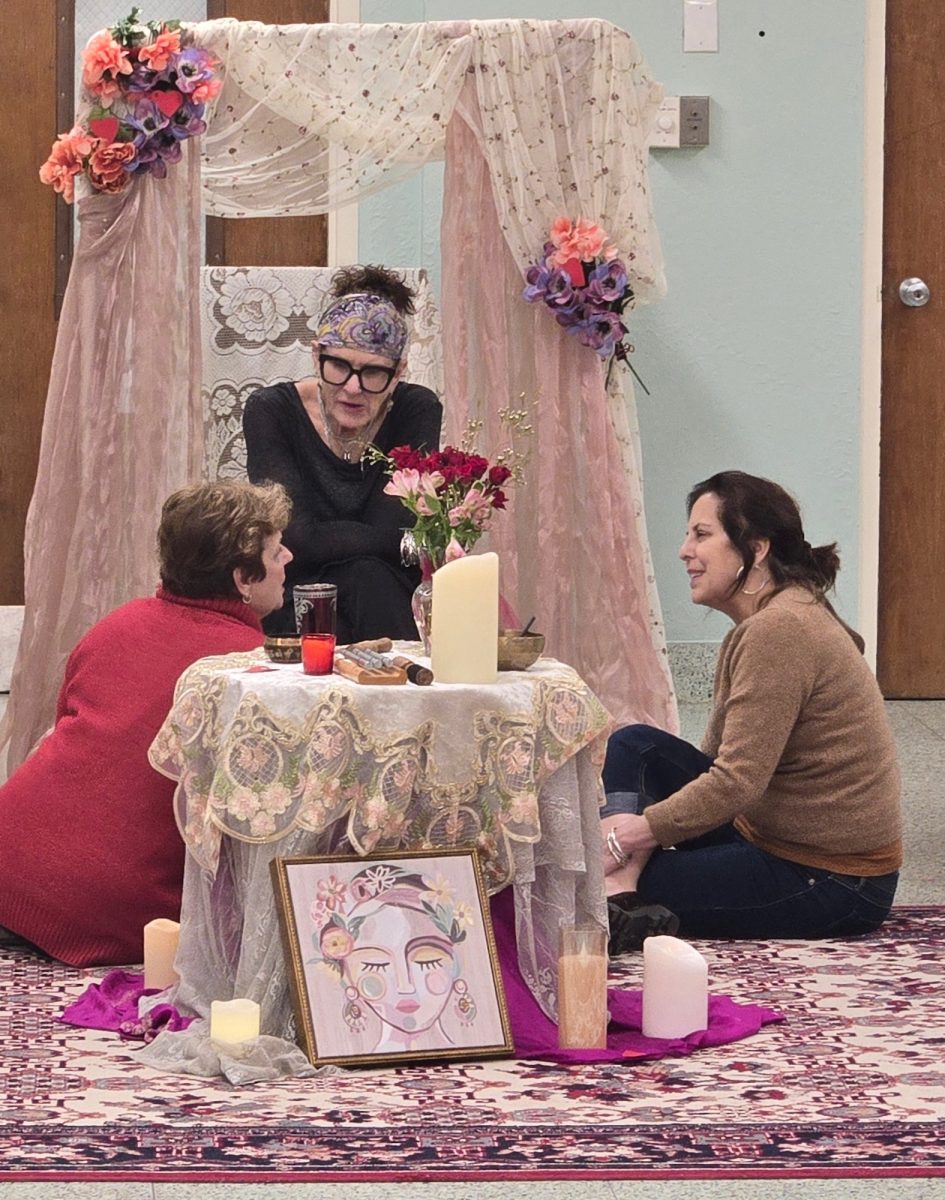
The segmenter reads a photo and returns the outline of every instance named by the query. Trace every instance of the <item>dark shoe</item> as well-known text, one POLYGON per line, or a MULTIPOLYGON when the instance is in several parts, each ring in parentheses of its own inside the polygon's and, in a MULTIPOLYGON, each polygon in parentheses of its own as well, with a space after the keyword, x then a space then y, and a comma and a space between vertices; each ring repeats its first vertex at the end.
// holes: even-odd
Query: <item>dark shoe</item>
POLYGON ((611 957, 641 950, 646 937, 661 935, 675 935, 679 928, 679 917, 664 906, 640 904, 630 907, 622 896, 608 899, 608 910, 610 933, 608 952, 611 957))

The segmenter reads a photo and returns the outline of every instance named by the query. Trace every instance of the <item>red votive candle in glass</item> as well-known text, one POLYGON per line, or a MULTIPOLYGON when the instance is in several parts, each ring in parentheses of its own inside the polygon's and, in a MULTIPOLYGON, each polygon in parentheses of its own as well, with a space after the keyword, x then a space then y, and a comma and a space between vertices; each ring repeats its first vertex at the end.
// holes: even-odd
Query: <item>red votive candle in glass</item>
POLYGON ((309 634, 301 636, 301 649, 303 672, 312 675, 323 675, 330 674, 333 669, 333 658, 335 646, 335 636, 331 634, 309 634))
POLYGON ((337 595, 336 585, 323 583, 297 585, 293 590, 296 619, 301 641, 302 665, 304 674, 323 675, 332 673, 335 638, 337 595))

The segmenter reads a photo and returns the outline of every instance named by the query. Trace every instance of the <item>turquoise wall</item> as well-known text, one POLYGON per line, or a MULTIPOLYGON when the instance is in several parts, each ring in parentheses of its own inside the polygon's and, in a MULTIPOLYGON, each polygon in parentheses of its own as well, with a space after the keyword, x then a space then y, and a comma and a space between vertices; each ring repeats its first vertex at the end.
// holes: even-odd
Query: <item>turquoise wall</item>
MULTIPOLYGON (((666 93, 711 96, 711 143, 707 148, 651 152, 651 179, 669 286, 667 299, 634 315, 631 329, 636 367, 652 394, 638 392, 648 525, 669 641, 718 640, 729 626, 725 618, 690 605, 686 577, 675 555, 685 524, 683 498, 692 483, 722 468, 736 467, 775 478, 799 497, 811 542, 837 539, 844 560, 837 605, 856 622, 859 521, 860 321, 862 283, 865 0, 720 0, 720 52, 688 55, 682 52, 682 0, 602 0, 594 6, 543 1, 361 0, 364 22, 596 15, 631 31, 666 93)), ((437 163, 419 177, 363 203, 360 217, 361 260, 437 268, 442 170, 437 163)))

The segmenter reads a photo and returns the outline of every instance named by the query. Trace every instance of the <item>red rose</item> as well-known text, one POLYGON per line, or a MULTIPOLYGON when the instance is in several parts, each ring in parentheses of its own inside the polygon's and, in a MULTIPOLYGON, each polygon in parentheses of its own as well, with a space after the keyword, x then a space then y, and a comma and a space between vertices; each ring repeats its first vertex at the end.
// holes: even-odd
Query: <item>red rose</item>
POLYGON ((504 466, 495 466, 490 469, 488 478, 490 484, 496 487, 500 487, 511 476, 511 470, 504 466))
POLYGON ((504 509, 506 506, 507 497, 501 490, 497 490, 492 494, 491 499, 492 507, 496 509, 504 509))

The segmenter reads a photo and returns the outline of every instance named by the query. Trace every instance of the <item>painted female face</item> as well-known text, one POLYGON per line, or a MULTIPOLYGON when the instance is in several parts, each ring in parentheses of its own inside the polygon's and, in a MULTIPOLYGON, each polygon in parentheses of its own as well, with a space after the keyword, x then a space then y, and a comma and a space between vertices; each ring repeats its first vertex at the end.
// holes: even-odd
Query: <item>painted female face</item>
POLYGON ((718 497, 708 492, 696 500, 691 510, 686 536, 678 554, 685 564, 690 583, 691 601, 726 613, 730 610, 733 586, 743 565, 741 556, 733 545, 725 531, 719 515, 718 497))
POLYGON ((428 1029, 440 1018, 449 999, 457 971, 454 947, 425 913, 391 904, 382 913, 367 917, 359 931, 356 948, 345 959, 346 982, 355 987, 366 1005, 386 1024, 410 1036, 428 1029))

